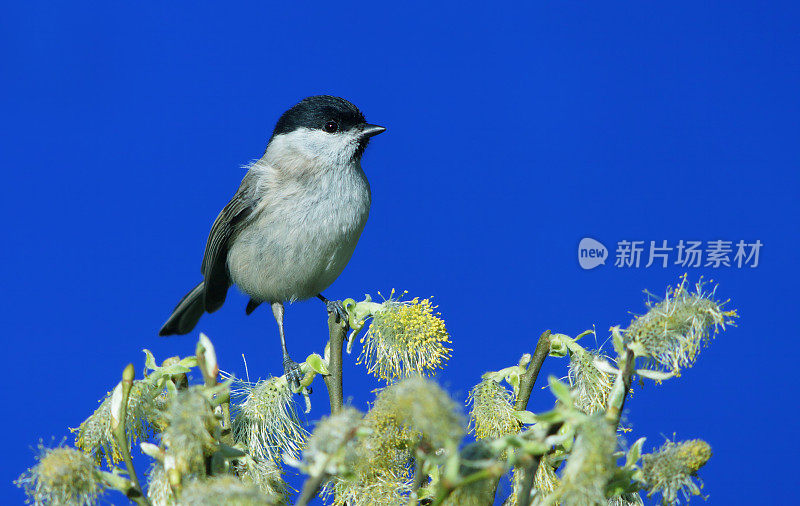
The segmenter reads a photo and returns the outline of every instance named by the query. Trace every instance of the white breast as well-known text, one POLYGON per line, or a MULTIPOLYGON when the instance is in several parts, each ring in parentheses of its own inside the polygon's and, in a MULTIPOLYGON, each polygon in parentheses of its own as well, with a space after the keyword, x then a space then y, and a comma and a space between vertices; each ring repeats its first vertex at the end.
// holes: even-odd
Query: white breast
POLYGON ((279 173, 270 167, 257 164, 250 169, 259 171, 261 202, 239 234, 234 237, 228 255, 228 266, 232 281, 244 292, 259 301, 293 301, 313 297, 327 288, 341 273, 349 261, 368 217, 370 202, 369 184, 358 162, 332 169, 279 173))

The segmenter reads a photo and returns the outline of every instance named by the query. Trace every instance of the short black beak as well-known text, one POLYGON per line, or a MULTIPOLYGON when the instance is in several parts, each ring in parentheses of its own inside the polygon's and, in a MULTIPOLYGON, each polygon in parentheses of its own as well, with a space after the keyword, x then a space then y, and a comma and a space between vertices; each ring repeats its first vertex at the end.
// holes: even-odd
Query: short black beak
POLYGON ((377 135, 385 131, 387 129, 384 127, 372 124, 364 124, 362 127, 361 138, 369 138, 373 136, 377 135))

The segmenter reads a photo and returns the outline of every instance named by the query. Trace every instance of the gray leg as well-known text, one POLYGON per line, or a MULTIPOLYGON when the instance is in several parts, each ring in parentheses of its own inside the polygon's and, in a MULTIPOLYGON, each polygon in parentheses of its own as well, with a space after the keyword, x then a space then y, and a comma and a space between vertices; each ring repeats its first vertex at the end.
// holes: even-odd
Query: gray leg
POLYGON ((283 362, 284 372, 287 376, 290 386, 295 387, 299 387, 299 383, 302 378, 302 373, 299 365, 290 358, 288 352, 286 344, 283 321, 284 313, 284 306, 282 302, 273 302, 271 305, 275 319, 278 324, 283 356, 283 362))

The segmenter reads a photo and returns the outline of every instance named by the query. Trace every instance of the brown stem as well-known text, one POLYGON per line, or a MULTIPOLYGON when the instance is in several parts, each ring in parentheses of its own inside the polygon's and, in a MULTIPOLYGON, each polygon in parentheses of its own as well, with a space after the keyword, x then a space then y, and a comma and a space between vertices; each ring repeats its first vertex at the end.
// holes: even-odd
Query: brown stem
MULTIPOLYGON (((548 355, 550 350, 550 339, 551 331, 547 330, 541 334, 525 373, 521 376, 519 388, 514 408, 519 411, 526 410, 531 393, 541 368, 545 359, 548 355)), ((499 477, 489 484, 492 497, 496 496, 496 491, 499 484, 499 477)))
MULTIPOLYGON (((338 319, 336 312, 328 312, 329 341, 328 374, 323 377, 328 391, 331 415, 338 413, 343 407, 344 400, 342 375, 343 361, 343 350, 346 333, 346 325, 338 319)), ((318 476, 311 477, 305 482, 299 499, 295 505, 302 506, 308 504, 318 491, 325 477, 325 473, 321 472, 318 476)), ((332 456, 328 456, 322 469, 324 469, 332 456)), ((351 437, 355 434, 353 430, 351 437)))
POLYGON ((331 415, 335 414, 341 410, 344 402, 342 373, 343 361, 343 350, 346 333, 346 327, 338 320, 335 312, 330 312, 328 316, 329 340, 329 357, 328 370, 329 374, 324 376, 324 380, 328 391, 331 411, 331 415))
POLYGON ((540 337, 525 373, 522 376, 520 380, 519 392, 515 404, 515 409, 520 411, 527 409, 527 405, 534 385, 544 361, 548 355, 550 350, 550 340, 551 330, 546 330, 540 337))

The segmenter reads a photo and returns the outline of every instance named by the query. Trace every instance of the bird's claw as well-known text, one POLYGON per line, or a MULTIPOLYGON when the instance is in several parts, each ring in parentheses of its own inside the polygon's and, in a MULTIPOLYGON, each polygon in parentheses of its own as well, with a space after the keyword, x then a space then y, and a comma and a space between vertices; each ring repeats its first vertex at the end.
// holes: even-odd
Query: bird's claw
POLYGON ((299 364, 290 359, 288 355, 285 356, 283 361, 284 373, 291 388, 295 391, 299 390, 301 385, 300 382, 304 376, 301 368, 299 364))
POLYGON ((333 301, 329 300, 326 300, 326 307, 329 314, 333 312, 336 316, 336 323, 343 322, 349 327, 349 315, 342 302, 338 300, 333 301))

